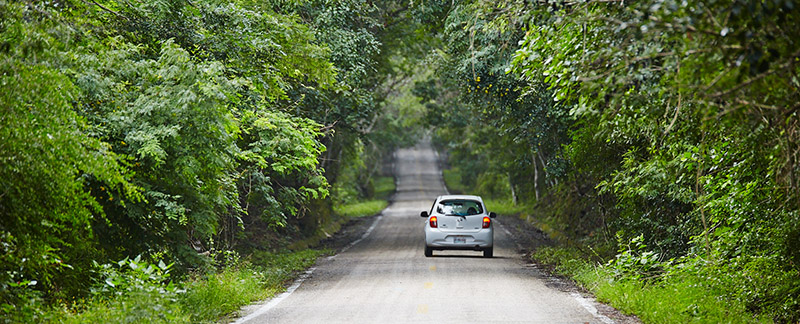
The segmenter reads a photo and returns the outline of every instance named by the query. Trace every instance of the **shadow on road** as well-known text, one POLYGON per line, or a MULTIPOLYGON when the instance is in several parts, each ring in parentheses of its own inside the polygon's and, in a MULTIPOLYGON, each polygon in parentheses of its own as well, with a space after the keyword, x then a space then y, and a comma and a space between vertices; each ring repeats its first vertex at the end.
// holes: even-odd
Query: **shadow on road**
MULTIPOLYGON (((435 254, 431 257, 434 258, 457 258, 480 259, 484 259, 483 255, 467 255, 445 254, 435 254)), ((495 256, 491 258, 485 258, 487 259, 512 259, 507 257, 501 256, 495 256)))

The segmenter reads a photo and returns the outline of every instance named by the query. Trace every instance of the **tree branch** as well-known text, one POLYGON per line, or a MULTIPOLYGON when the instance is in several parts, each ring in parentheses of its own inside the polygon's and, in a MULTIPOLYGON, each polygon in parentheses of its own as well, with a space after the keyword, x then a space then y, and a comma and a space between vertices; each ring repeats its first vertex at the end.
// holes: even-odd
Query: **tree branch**
POLYGON ((800 55, 800 50, 791 55, 788 62, 780 65, 773 69, 766 71, 735 86, 727 90, 714 93, 709 97, 716 98, 723 97, 742 89, 743 88, 748 86, 753 83, 779 71, 785 69, 791 65, 792 59, 800 55))
POLYGON ((118 17, 126 20, 130 20, 129 18, 125 16, 102 5, 95 0, 90 0, 91 2, 92 3, 105 11, 106 11, 113 14, 118 17))

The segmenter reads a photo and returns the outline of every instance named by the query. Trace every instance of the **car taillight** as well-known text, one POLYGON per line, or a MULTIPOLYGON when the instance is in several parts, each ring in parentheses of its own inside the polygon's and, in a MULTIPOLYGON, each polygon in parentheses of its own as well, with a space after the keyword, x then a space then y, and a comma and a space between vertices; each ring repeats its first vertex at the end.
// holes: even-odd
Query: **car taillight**
POLYGON ((438 220, 436 216, 432 216, 429 221, 431 229, 432 228, 438 228, 438 220))
POLYGON ((484 217, 483 219, 482 228, 489 228, 491 224, 491 219, 488 217, 484 217))

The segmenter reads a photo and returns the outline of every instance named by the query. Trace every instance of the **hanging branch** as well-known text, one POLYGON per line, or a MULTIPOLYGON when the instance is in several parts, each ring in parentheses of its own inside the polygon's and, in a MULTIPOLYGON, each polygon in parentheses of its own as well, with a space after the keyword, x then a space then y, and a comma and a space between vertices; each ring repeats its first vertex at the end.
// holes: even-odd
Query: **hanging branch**
POLYGON ((91 4, 92 3, 103 10, 113 14, 119 18, 125 19, 126 20, 130 20, 129 18, 121 14, 102 5, 95 0, 91 0, 91 4))
POLYGON ((768 70, 733 87, 727 90, 717 92, 711 95, 712 98, 717 98, 721 97, 726 96, 752 84, 753 83, 762 79, 777 72, 785 69, 792 65, 792 61, 800 55, 800 50, 790 55, 788 62, 782 64, 773 69, 768 70))

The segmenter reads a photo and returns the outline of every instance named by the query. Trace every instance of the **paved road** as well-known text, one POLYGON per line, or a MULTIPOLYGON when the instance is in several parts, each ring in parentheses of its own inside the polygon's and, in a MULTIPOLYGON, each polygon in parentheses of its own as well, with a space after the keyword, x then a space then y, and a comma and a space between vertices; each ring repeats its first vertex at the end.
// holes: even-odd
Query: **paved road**
POLYGON ((501 228, 495 230, 495 258, 483 259, 480 252, 466 251, 435 251, 432 259, 423 256, 423 220, 419 215, 420 211, 428 209, 437 195, 445 193, 434 151, 428 145, 422 144, 414 148, 397 151, 395 171, 398 181, 398 191, 392 204, 377 218, 367 236, 338 255, 320 261, 306 280, 295 285, 285 294, 258 308, 238 321, 249 323, 506 323, 515 322, 538 323, 609 323, 609 319, 590 314, 591 303, 573 294, 549 288, 543 280, 532 275, 532 269, 524 265, 509 234, 501 228))

